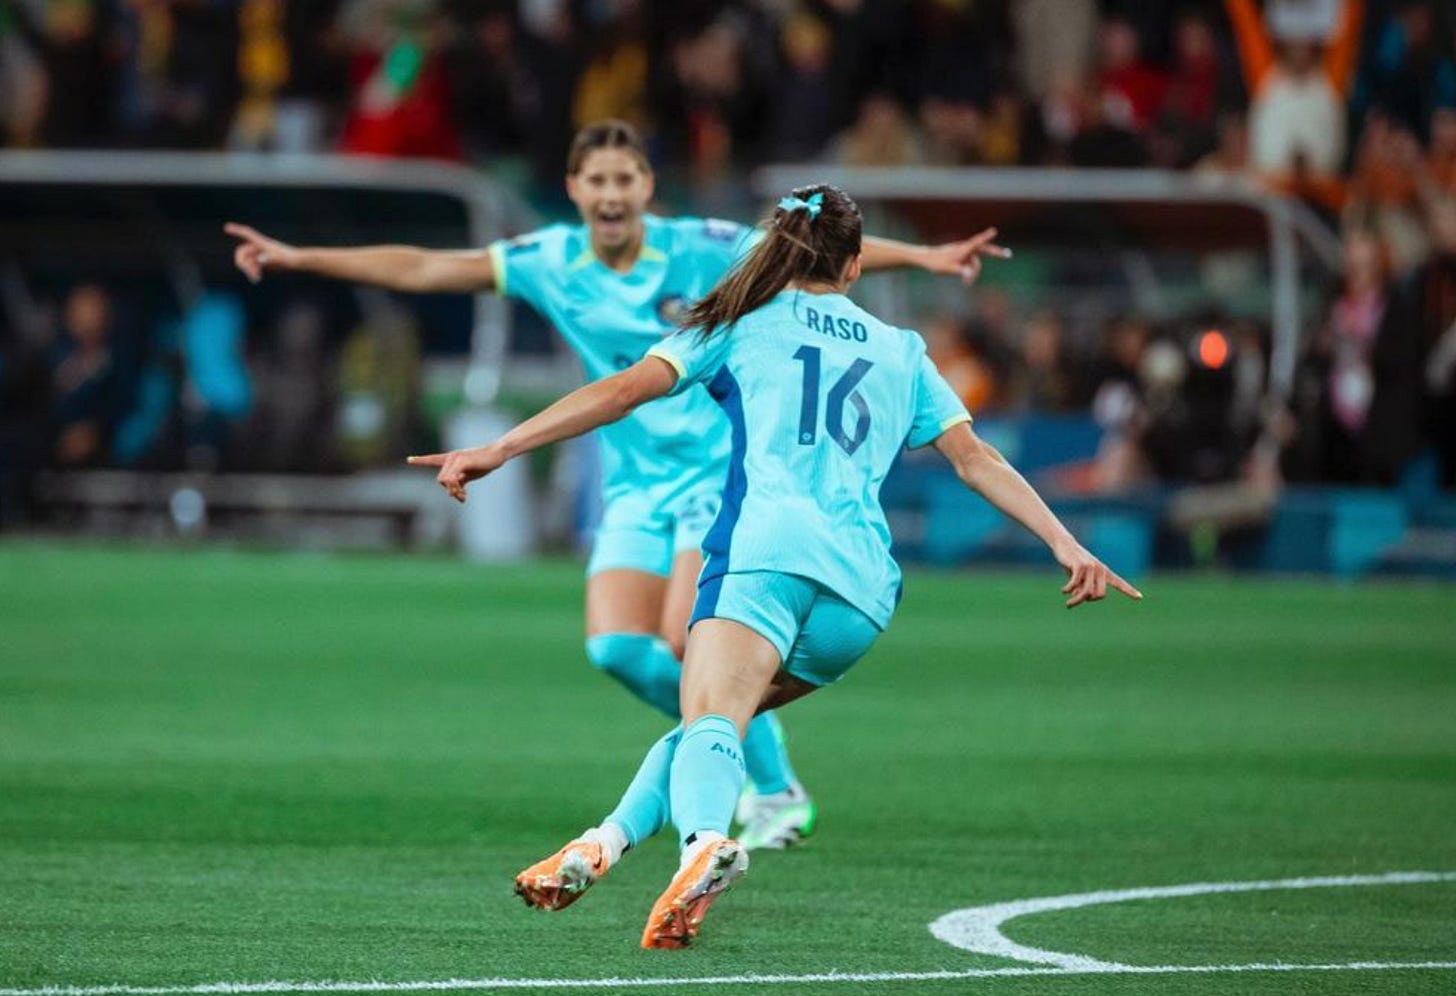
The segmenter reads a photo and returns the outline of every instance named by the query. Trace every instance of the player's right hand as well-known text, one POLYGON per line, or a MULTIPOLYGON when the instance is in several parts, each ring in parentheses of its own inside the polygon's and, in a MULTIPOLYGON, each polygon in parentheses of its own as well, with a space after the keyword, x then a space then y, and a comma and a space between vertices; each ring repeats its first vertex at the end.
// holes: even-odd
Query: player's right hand
POLYGON ((498 447, 488 444, 481 447, 430 454, 409 456, 406 462, 411 465, 440 468, 436 479, 449 496, 462 503, 466 501, 466 485, 491 473, 505 463, 505 456, 498 447))
POLYGON ((255 284, 259 282, 267 270, 289 268, 297 253, 295 247, 266 236, 247 225, 230 222, 223 227, 226 233, 240 240, 235 249, 234 258, 235 265, 255 284))

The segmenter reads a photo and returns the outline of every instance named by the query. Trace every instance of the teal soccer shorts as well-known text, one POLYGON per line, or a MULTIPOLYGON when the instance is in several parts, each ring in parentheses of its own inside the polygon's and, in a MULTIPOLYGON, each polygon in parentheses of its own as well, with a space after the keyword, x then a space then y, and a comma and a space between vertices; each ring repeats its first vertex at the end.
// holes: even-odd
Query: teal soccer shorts
POLYGON ((633 569, 663 576, 670 576, 674 557, 685 551, 697 551, 716 517, 721 503, 721 488, 716 484, 664 500, 649 491, 629 492, 613 499, 606 506, 594 540, 588 567, 588 576, 610 569, 633 569))
POLYGON ((769 641, 779 651, 785 672, 819 687, 839 680, 869 649, 882 631, 869 617, 825 587, 807 578, 767 570, 718 575, 701 583, 690 626, 705 618, 729 619, 750 628, 769 641))

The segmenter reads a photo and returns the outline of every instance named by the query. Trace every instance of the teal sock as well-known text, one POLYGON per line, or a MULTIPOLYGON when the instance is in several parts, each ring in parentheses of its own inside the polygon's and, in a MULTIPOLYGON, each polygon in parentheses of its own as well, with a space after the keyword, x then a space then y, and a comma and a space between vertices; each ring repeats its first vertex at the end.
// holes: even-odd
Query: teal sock
POLYGON ((613 823, 622 829, 631 847, 657 833, 669 820, 669 787, 671 766, 675 752, 683 734, 682 726, 677 726, 650 748, 637 772, 615 809, 603 822, 613 823))
POLYGON ((634 633, 614 633, 590 637, 586 642, 587 655, 592 664, 624 685, 636 696, 672 718, 680 717, 678 690, 682 666, 665 640, 653 635, 634 633))
POLYGON ((684 730, 671 763, 670 796, 671 819, 679 832, 680 842, 685 845, 688 835, 707 830, 727 835, 737 800, 745 777, 741 743, 735 724, 721 715, 705 715, 684 730))
POLYGON ((769 795, 785 791, 798 782, 789 760, 782 726, 773 712, 765 712, 755 717, 747 726, 742 743, 747 776, 758 795, 769 795))

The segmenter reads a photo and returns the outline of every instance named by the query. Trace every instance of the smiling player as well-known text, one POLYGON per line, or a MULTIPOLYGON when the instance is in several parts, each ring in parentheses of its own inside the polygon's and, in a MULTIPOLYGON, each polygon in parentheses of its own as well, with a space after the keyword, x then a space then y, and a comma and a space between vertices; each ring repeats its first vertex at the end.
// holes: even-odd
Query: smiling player
POLYGON ((762 710, 782 706, 842 678, 888 625, 901 597, 901 576, 878 493, 902 448, 935 445, 967 486, 1043 540, 1067 574, 1068 607, 1102 599, 1112 589, 1136 599, 1141 594, 1080 545, 1023 478, 973 431, 965 407, 935 369, 918 334, 882 323, 844 295, 861 273, 861 215, 853 200, 837 188, 816 184, 780 200, 761 243, 688 313, 683 331, 652 348, 643 360, 616 376, 577 390, 489 445, 409 459, 412 464, 438 468, 437 482, 463 502, 468 484, 532 449, 626 418, 638 405, 705 386, 732 426, 732 452, 722 510, 708 535, 682 680, 682 723, 653 745, 615 810, 557 852, 518 874, 515 889, 533 906, 554 911, 574 901, 622 858, 624 840, 638 841, 673 822, 682 848, 678 871, 651 911, 641 941, 645 948, 680 948, 692 941, 711 902, 748 868, 744 846, 727 837, 735 799, 743 782, 743 731, 762 710))
MULTIPOLYGON (((605 120, 578 132, 568 155, 566 189, 582 218, 579 225, 557 224, 476 250, 442 251, 403 246, 308 248, 287 245, 240 224, 228 224, 238 267, 255 283, 268 271, 304 272, 407 292, 496 292, 525 301, 552 322, 582 360, 588 380, 596 381, 636 364, 755 242, 751 230, 734 222, 649 214, 655 181, 643 144, 631 125, 605 120)), ((681 661, 702 558, 700 545, 719 509, 731 445, 728 422, 705 390, 690 390, 645 407, 601 431, 603 513, 589 562, 586 596, 586 652, 590 661, 661 712, 678 717, 681 661)), ((788 846, 813 832, 817 810, 792 770, 777 719, 768 712, 752 721, 742 744, 752 792, 740 810, 741 840, 748 848, 788 846)), ((981 254, 1004 255, 989 229, 964 241, 929 247, 866 238, 864 267, 914 266, 972 281, 979 274, 981 254)))

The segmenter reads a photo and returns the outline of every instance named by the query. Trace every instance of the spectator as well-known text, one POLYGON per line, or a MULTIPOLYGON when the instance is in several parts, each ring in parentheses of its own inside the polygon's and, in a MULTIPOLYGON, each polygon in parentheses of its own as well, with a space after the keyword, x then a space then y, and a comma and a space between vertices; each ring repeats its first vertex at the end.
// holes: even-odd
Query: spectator
POLYGON ((928 356, 971 413, 980 413, 998 402, 1000 386, 985 347, 984 338, 975 334, 970 323, 949 315, 940 315, 925 326, 928 356))
POLYGON ((1396 128, 1383 114, 1372 112, 1366 120, 1345 207, 1345 226, 1371 230, 1383 244, 1391 270, 1398 277, 1415 269, 1429 256, 1431 247, 1424 207, 1420 194, 1418 173, 1423 166, 1419 144, 1410 133, 1396 128))
MULTIPOLYGON (((466 22, 450 51, 448 62, 458 124, 471 158, 504 155, 529 149, 535 130, 550 130, 542 125, 543 84, 540 67, 549 63, 539 60, 533 40, 522 33, 508 5, 488 6, 466 22)), ((553 71, 560 73, 568 67, 556 66, 553 71)))
POLYGON ((668 150, 686 165, 700 193, 723 181, 733 163, 746 160, 759 139, 767 115, 761 81, 753 77, 745 40, 751 26, 747 20, 724 13, 701 29, 670 42, 665 76, 658 95, 659 118, 668 150))
POLYGON ((110 41, 111 24, 104 5, 93 0, 61 0, 43 5, 37 15, 41 55, 47 79, 45 112, 42 139, 46 145, 54 147, 96 147, 107 143, 109 128, 108 102, 111 86, 110 62, 107 51, 110 41))
POLYGON ((1346 148, 1345 99, 1350 90, 1357 59, 1363 0, 1340 0, 1337 25, 1322 24, 1289 0, 1271 5, 1272 31, 1252 0, 1224 0, 1234 28, 1250 103, 1249 115, 1251 160, 1255 171, 1269 183, 1337 208, 1340 195, 1338 176, 1346 148))
POLYGON ((355 0, 343 13, 353 50, 350 72, 353 94, 341 141, 342 150, 356 154, 462 160, 463 150, 455 122, 442 55, 443 33, 431 0, 355 0))
POLYGON ((1090 168, 1136 168, 1148 165, 1148 149, 1138 137, 1122 125, 1106 116, 1109 103, 1097 96, 1083 93, 1080 100, 1081 106, 1076 133, 1067 149, 1067 153, 1073 165, 1090 168))
POLYGON ((1093 367, 1092 415, 1104 431, 1094 463, 1092 487, 1101 492, 1122 491, 1143 480, 1149 471, 1142 449, 1142 441, 1148 421, 1140 369, 1151 337, 1147 323, 1132 316, 1116 319, 1107 329, 1102 356, 1093 367))
POLYGON ((272 145, 277 94, 287 81, 290 65, 284 29, 284 0, 243 0, 239 8, 240 35, 239 76, 243 92, 232 126, 229 143, 233 148, 262 149, 272 145))
POLYGON ((1069 80, 1085 78, 1090 73, 1093 44, 1098 24, 1097 3, 1093 0, 1019 0, 1009 5, 1015 33, 1016 60, 1019 80, 1031 100, 1041 102, 1069 80))
POLYGON ((324 312, 314 304, 296 303, 286 307, 278 319, 272 344, 256 358, 251 371, 258 388, 253 431, 249 432, 250 448, 261 467, 271 470, 306 472, 333 465, 331 421, 333 413, 329 391, 338 379, 332 368, 333 360, 327 350, 324 312))
POLYGON ((340 0, 317 0, 303 4, 274 0, 245 0, 239 7, 240 40, 238 70, 243 95, 231 128, 229 143, 234 148, 296 152, 318 151, 325 146, 328 113, 344 104, 348 92, 346 56, 333 26, 340 0))
POLYGON ((14 3, 0 0, 0 137, 5 145, 25 147, 39 142, 47 97, 47 79, 42 64, 24 30, 23 14, 14 3))
POLYGON ((590 46, 592 50, 577 81, 572 114, 575 127, 580 128, 592 122, 605 119, 622 119, 640 128, 646 123, 647 105, 648 58, 641 21, 641 0, 627 0, 619 4, 609 20, 593 26, 590 46))
POLYGON ((1019 360, 1010 392, 1010 403, 1015 407, 1039 412, 1058 413, 1072 410, 1077 399, 1074 377, 1065 356, 1064 327, 1060 316, 1052 309, 1043 309, 1033 314, 1025 326, 1019 360))
POLYGON ((849 129, 836 138, 830 148, 830 159, 837 164, 848 166, 911 166, 925 164, 926 155, 920 139, 899 101, 886 92, 871 94, 862 104, 858 116, 849 129))
POLYGON ((1428 216, 1433 242, 1438 252, 1456 257, 1456 107, 1436 110, 1430 127, 1431 145, 1424 165, 1416 164, 1418 185, 1428 216))
POLYGON ((1379 236, 1372 232, 1353 228, 1345 237, 1345 270, 1343 288, 1332 306, 1317 342, 1317 352, 1326 370, 1323 409, 1324 415, 1321 476, 1326 480, 1347 481, 1368 480, 1371 476, 1366 429, 1376 385, 1373 357, 1378 334, 1390 302, 1386 264, 1379 236))
POLYGON ((338 367, 338 437, 341 456, 350 467, 372 466, 404 456, 416 423, 419 362, 418 331, 408 311, 380 297, 368 311, 364 323, 346 338, 338 367))
POLYGON ((980 151, 983 162, 988 165, 999 166, 1014 166, 1021 162, 1027 145, 1025 138, 1026 109, 1019 94, 1012 90, 1003 88, 993 92, 987 113, 980 120, 980 151))
POLYGON ((239 82, 237 73, 238 23, 233 0, 122 0, 119 7, 118 35, 121 58, 118 94, 121 137, 125 143, 141 147, 204 148, 219 145, 226 135, 238 94, 239 82))
POLYGON ((253 403, 253 389, 242 355, 246 329, 241 305, 233 296, 219 291, 204 294, 188 308, 182 320, 182 351, 186 377, 183 404, 186 426, 187 466, 194 469, 215 470, 225 462, 234 431, 249 414, 253 403))
POLYGON ((177 351, 172 322, 162 322, 154 329, 152 345, 139 370, 131 405, 119 423, 113 436, 112 456, 115 463, 124 467, 173 468, 180 464, 182 440, 179 407, 182 363, 177 351))
POLYGON ((1167 75, 1143 58, 1140 50, 1141 42, 1136 29, 1131 23, 1120 18, 1108 18, 1099 28, 1099 66, 1097 78, 1102 118, 1111 125, 1124 131, 1141 134, 1149 130, 1164 103, 1168 85, 1167 75))
POLYGON ((1174 43, 1174 64, 1159 112, 1157 122, 1160 153, 1154 156, 1160 165, 1177 168, 1186 167, 1215 147, 1216 109, 1222 88, 1222 77, 1217 40, 1209 20, 1199 12, 1183 12, 1176 23, 1174 43))
POLYGON ((111 435, 127 404, 127 384, 114 339, 115 319, 111 295, 98 284, 78 284, 68 295, 62 309, 62 336, 52 362, 52 458, 63 466, 97 465, 107 461, 111 435))
POLYGON ((1456 62, 1438 46, 1436 34, 1436 14, 1428 0, 1398 0, 1394 14, 1380 30, 1371 62, 1369 86, 1365 88, 1372 106, 1381 108, 1392 120, 1396 127, 1426 138, 1426 130, 1437 108, 1456 106, 1456 62))
POLYGON ((835 79, 832 73, 833 38, 829 28, 821 19, 805 12, 795 12, 784 20, 780 34, 780 43, 786 78, 777 98, 770 103, 766 152, 773 161, 804 161, 817 157, 832 136, 836 99, 835 79))
POLYGON ((968 101, 950 99, 928 94, 920 104, 920 122, 925 138, 925 156, 928 164, 940 166, 966 166, 976 164, 983 160, 982 137, 982 116, 978 108, 968 101))
POLYGON ((1216 144, 1212 151, 1198 160, 1194 167, 1194 172, 1203 176, 1229 178, 1247 175, 1250 167, 1248 155, 1248 134, 1244 116, 1240 111, 1226 110, 1218 115, 1216 130, 1216 144))

